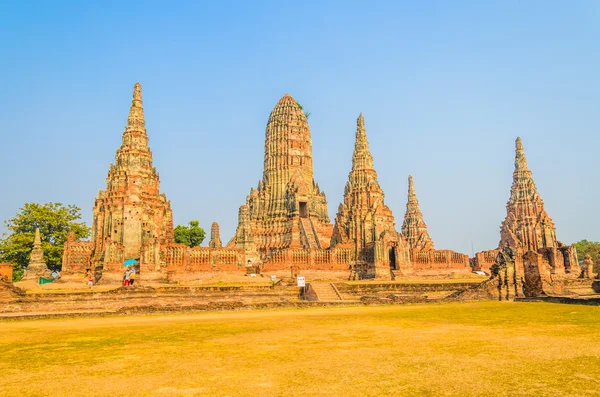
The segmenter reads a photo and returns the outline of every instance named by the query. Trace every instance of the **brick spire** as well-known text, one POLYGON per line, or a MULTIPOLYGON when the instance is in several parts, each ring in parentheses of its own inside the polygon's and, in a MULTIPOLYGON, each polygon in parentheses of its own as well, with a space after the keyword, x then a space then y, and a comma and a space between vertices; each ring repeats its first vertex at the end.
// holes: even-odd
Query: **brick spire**
POLYGON ((513 173, 513 181, 510 198, 506 206, 507 210, 507 215, 501 226, 501 237, 499 248, 507 246, 515 248, 520 246, 526 250, 532 250, 536 251, 540 248, 549 247, 559 247, 555 233, 555 225, 544 209, 544 204, 533 180, 532 173, 528 167, 522 141, 519 136, 515 142, 515 169, 513 173))
POLYGON ((101 262, 114 262, 112 266, 120 271, 117 263, 125 259, 136 259, 145 253, 147 262, 159 257, 148 253, 152 248, 162 244, 173 242, 173 225, 171 208, 165 194, 160 193, 159 175, 153 164, 153 156, 149 147, 142 101, 142 88, 140 83, 135 83, 133 90, 132 100, 121 144, 116 153, 116 163, 110 165, 106 183, 106 191, 100 191, 95 203, 92 233, 92 239, 95 243, 93 257, 94 264, 101 262), (118 258, 115 253, 124 256, 118 258))
POLYGON ((413 177, 409 175, 408 180, 408 199, 406 207, 406 211, 402 227, 402 232, 411 248, 421 251, 429 251, 434 249, 434 245, 432 240, 428 233, 427 228, 420 210, 419 205, 414 186, 413 177))
POLYGON ((132 98, 132 102, 129 113, 128 120, 127 130, 129 131, 136 130, 146 132, 145 127, 145 123, 144 112, 142 104, 142 89, 141 85, 138 81, 134 86, 132 98))
MULTIPOLYGON (((529 171, 527 162, 522 141, 520 137, 517 137, 515 144, 515 171, 529 171)), ((531 172, 530 175, 531 177, 531 172)))
POLYGON ((148 144, 148 137, 145 125, 145 121, 144 112, 142 104, 142 88, 139 82, 134 85, 131 105, 128 116, 127 125, 123 133, 121 146, 117 152, 116 159, 118 165, 130 166, 137 163, 145 165, 151 173, 152 163, 152 154, 148 144))
MULTIPOLYGON (((375 172, 373 163, 373 159, 371 154, 364 124, 364 117, 361 112, 357 120, 357 128, 356 132, 355 145, 352 162, 352 171, 363 170, 371 170, 375 172)), ((375 174, 375 180, 376 178, 376 172, 375 174)))
POLYGON ((394 219, 391 211, 384 203, 384 193, 378 182, 378 177, 373 165, 373 158, 370 151, 362 113, 358 116, 355 140, 355 145, 352 160, 352 166, 344 192, 344 200, 339 206, 331 242, 332 246, 343 244, 352 244, 356 250, 358 256, 368 243, 372 243, 386 230, 395 232, 394 219), (384 219, 384 222, 376 222, 377 218, 384 219))

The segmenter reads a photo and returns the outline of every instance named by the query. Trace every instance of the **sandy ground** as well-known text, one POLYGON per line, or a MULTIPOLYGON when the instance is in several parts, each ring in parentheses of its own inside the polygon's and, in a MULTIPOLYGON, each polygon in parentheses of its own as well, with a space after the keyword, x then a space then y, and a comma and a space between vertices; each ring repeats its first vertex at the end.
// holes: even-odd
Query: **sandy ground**
POLYGON ((0 321, 0 388, 5 396, 49 395, 96 396, 146 395, 151 396, 293 396, 301 395, 346 396, 599 396, 600 387, 600 308, 569 305, 537 303, 476 302, 420 305, 210 313, 67 319, 0 321))

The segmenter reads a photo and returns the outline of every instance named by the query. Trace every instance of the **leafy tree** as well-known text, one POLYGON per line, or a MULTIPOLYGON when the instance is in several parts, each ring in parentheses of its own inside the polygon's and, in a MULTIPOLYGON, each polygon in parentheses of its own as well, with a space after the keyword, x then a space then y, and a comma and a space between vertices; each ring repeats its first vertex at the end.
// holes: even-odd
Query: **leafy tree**
POLYGON ((174 230, 174 239, 176 243, 184 244, 190 247, 198 246, 202 243, 205 238, 205 232, 199 225, 199 221, 195 220, 190 221, 188 226, 178 225, 174 230))
POLYGON ((576 247, 578 259, 581 261, 586 255, 590 255, 594 263, 594 268, 597 272, 596 261, 598 256, 600 252, 600 242, 595 242, 586 240, 582 240, 573 244, 576 247))
POLYGON ((34 240, 36 227, 40 229, 42 247, 47 265, 52 270, 57 270, 61 268, 64 245, 68 237, 69 232, 74 232, 76 238, 87 238, 90 234, 90 228, 83 222, 76 222, 81 219, 80 208, 73 205, 65 206, 61 203, 48 203, 44 204, 34 203, 26 203, 13 218, 4 222, 7 230, 0 241, 0 261, 14 263, 14 280, 17 281, 21 279, 24 270, 28 264, 34 240))

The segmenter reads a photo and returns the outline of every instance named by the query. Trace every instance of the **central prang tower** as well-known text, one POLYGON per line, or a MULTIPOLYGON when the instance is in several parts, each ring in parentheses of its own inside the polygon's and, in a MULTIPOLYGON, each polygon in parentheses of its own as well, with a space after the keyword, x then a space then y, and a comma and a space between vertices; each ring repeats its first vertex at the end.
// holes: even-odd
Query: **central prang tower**
POLYGON ((307 118, 301 106, 292 96, 286 94, 280 100, 270 114, 266 130, 264 165, 263 177, 256 189, 252 188, 246 200, 250 217, 250 222, 257 248, 263 253, 269 251, 290 248, 328 248, 332 230, 328 214, 326 197, 314 180, 312 153, 312 142, 307 118))

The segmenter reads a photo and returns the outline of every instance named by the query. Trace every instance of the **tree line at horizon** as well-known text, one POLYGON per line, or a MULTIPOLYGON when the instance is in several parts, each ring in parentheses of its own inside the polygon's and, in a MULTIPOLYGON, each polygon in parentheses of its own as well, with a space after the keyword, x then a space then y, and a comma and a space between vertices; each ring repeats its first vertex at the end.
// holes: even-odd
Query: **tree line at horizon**
MULTIPOLYGON (((13 281, 19 281, 23 277, 24 271, 28 265, 33 245, 36 227, 40 229, 42 247, 46 264, 50 270, 61 270, 64 246, 70 232, 74 233, 76 239, 89 239, 92 230, 81 219, 81 209, 73 204, 64 205, 60 202, 54 203, 50 202, 45 204, 33 203, 26 203, 13 218, 3 221, 7 229, 0 240, 0 262, 13 263, 13 281)), ((183 244, 190 247, 200 246, 204 240, 206 235, 198 220, 192 220, 186 225, 177 225, 174 230, 174 239, 176 243, 183 244)), ((576 248, 579 261, 583 260, 586 255, 590 255, 594 262, 594 271, 598 271, 596 263, 600 250, 600 242, 590 241, 584 239, 573 244, 576 248)))

